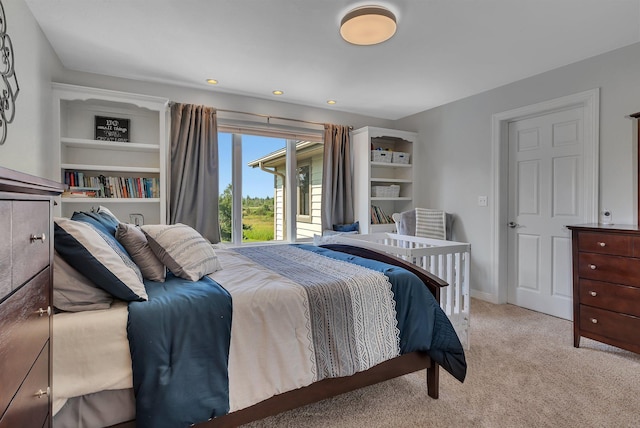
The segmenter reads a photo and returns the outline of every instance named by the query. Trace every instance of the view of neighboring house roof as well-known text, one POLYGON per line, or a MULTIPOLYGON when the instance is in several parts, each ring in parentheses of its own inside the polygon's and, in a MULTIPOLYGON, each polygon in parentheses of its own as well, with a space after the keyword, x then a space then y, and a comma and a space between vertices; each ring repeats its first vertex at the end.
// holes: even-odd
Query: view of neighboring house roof
MULTIPOLYGON (((275 166, 284 164, 286 160, 286 148, 281 149, 268 154, 260 158, 248 162, 247 165, 254 168, 259 167, 262 162, 262 166, 275 166)), ((305 159, 317 154, 321 154, 323 150, 323 142, 301 141, 297 141, 296 146, 297 160, 305 159)))

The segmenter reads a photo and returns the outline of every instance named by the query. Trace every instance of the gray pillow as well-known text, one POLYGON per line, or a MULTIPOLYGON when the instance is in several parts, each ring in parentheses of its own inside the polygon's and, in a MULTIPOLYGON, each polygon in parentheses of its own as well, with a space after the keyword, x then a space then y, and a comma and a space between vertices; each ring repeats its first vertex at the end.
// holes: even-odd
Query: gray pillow
POLYGON ((165 282, 166 270, 164 265, 158 258, 152 250, 148 243, 146 236, 139 228, 131 224, 119 223, 116 232, 116 238, 124 247, 139 268, 144 278, 155 281, 161 282, 165 282))
POLYGON ((416 215, 415 209, 399 213, 399 219, 396 223, 397 229, 397 233, 403 235, 415 236, 416 226, 416 215))
POLYGON ((108 293, 94 284, 83 275, 72 267, 56 252, 54 254, 53 299, 53 306, 62 311, 76 312, 103 309, 108 309, 113 301, 112 296, 108 293))
POLYGON ((222 269, 212 245, 194 229, 186 225, 178 223, 173 225, 142 225, 141 228, 144 233, 153 252, 174 275, 193 281, 197 281, 205 275, 222 269))

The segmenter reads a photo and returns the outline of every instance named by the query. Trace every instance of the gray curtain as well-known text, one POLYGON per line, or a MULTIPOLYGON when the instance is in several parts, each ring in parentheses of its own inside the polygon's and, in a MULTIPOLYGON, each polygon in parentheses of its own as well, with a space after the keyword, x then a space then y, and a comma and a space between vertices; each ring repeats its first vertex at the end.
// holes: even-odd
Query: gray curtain
POLYGON ((218 171, 218 146, 216 109, 209 107, 176 103, 171 106, 171 136, 170 159, 171 186, 170 199, 170 224, 181 223, 191 226, 211 242, 216 243, 220 241, 218 214, 218 196, 219 192, 218 171))
POLYGON ((322 206, 321 213, 322 229, 332 229, 333 224, 342 224, 353 223, 354 217, 350 137, 349 126, 326 124, 324 134, 323 178, 322 193, 322 206))

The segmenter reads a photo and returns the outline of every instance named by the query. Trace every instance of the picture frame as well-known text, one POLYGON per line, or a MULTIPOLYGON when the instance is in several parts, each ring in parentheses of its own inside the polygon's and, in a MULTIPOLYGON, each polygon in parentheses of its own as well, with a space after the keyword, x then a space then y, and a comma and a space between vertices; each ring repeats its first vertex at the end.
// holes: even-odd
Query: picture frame
POLYGON ((101 116, 95 116, 95 140, 100 141, 123 142, 130 142, 130 119, 101 116))

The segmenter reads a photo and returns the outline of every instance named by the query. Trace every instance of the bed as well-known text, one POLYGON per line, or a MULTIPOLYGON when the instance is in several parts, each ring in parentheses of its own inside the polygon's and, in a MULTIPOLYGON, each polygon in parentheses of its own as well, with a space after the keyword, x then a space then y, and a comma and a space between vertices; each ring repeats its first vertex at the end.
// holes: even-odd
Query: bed
MULTIPOLYGON (((108 308, 54 314, 53 377, 55 426, 78 426, 80 418, 86 426, 204 426, 235 426, 370 384, 426 368, 428 395, 438 398, 439 366, 463 382, 467 370, 462 345, 437 300, 445 282, 414 265, 374 250, 339 244, 320 246, 289 244, 240 247, 214 250, 218 268, 194 281, 168 273, 164 282, 144 280, 145 299, 131 300, 128 304, 117 299, 108 308), (327 276, 337 280, 339 292, 326 281, 327 276)), ((56 221, 56 254, 71 254, 59 234, 64 222, 56 221)), ((94 271, 76 263, 77 268, 91 276, 94 271)), ((159 256, 167 267, 172 262, 159 256)))

